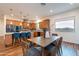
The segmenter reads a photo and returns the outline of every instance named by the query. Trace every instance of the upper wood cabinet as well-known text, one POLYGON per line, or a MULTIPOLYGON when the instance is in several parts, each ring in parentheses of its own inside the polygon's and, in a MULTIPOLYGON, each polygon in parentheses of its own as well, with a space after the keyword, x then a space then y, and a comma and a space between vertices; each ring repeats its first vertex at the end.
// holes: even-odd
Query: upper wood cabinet
POLYGON ((30 23, 30 28, 31 30, 35 30, 36 28, 36 23, 30 23))
POLYGON ((48 29, 49 27, 49 22, 50 24, 49 20, 43 20, 43 21, 39 23, 39 27, 42 29, 48 29))
POLYGON ((23 28, 27 29, 31 29, 32 30, 36 29, 36 23, 32 22, 31 23, 25 22, 23 22, 23 28))
MULTIPOLYGON (((38 24, 33 21, 29 22, 31 23, 25 22, 23 22, 23 26, 26 30, 27 29, 35 30, 37 26, 37 25, 38 24)), ((49 23, 50 23, 48 19, 47 20, 43 20, 43 21, 39 23, 39 28, 42 29, 48 29, 49 27, 49 23)))
MULTIPOLYGON (((10 24, 13 25, 17 26, 21 26, 25 29, 29 29, 34 30, 37 28, 37 23, 34 22, 36 21, 30 21, 30 23, 27 22, 29 21, 23 21, 25 22, 13 20, 7 20, 6 23, 10 25, 10 24)), ((50 25, 49 19, 45 19, 47 20, 43 20, 43 21, 39 23, 39 28, 42 29, 48 29, 49 27, 49 23, 50 25)))
POLYGON ((11 25, 22 26, 22 21, 10 20, 7 19, 6 24, 7 24, 11 25))
POLYGON ((28 22, 24 22, 22 23, 23 25, 24 30, 25 29, 29 29, 30 28, 29 24, 30 25, 28 22))

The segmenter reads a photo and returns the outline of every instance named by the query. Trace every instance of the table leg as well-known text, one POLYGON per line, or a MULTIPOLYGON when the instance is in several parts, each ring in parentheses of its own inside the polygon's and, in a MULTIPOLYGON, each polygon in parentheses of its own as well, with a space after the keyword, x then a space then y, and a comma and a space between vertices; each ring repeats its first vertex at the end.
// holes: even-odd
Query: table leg
POLYGON ((44 54, 45 51, 43 47, 42 49, 41 53, 42 51, 42 56, 45 56, 45 52, 44 54))

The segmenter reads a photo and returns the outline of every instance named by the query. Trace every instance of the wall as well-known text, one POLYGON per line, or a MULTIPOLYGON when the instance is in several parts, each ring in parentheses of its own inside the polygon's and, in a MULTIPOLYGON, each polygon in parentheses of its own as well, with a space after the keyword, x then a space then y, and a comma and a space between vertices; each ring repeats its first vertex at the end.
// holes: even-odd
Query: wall
POLYGON ((61 36, 62 36, 64 41, 70 42, 74 43, 79 44, 79 9, 76 9, 74 10, 62 13, 57 15, 52 16, 48 17, 50 18, 50 25, 51 33, 57 33, 61 36), (58 18, 59 19, 67 17, 72 17, 70 16, 75 16, 75 32, 55 32, 55 25, 54 22, 55 24, 55 20, 56 22, 58 18))
POLYGON ((3 36, 4 34, 4 20, 2 19, 0 19, 0 36, 3 36))
POLYGON ((4 36, 5 32, 4 23, 4 19, 0 18, 0 49, 4 47, 4 36))

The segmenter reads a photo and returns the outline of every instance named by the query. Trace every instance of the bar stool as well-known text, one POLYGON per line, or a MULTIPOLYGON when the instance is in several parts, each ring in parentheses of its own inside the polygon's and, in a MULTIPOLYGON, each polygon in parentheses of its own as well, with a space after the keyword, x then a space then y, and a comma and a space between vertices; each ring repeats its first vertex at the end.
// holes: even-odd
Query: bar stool
POLYGON ((27 39, 31 37, 31 33, 29 32, 24 32, 20 34, 20 38, 24 41, 26 41, 26 42, 29 47, 33 46, 34 45, 27 40, 27 39))
POLYGON ((26 33, 27 38, 31 38, 31 33, 29 32, 26 33))
POLYGON ((31 33, 29 32, 24 32, 20 34, 20 37, 24 40, 25 40, 31 37, 31 33))
MULTIPOLYGON (((32 33, 28 32, 26 34, 27 39, 31 38, 31 34, 32 33)), ((34 45, 34 43, 30 42, 29 47, 33 47, 34 45)))
POLYGON ((26 33, 24 32, 22 33, 20 33, 20 38, 25 41, 27 37, 26 38, 26 33))
POLYGON ((20 35, 20 33, 16 32, 17 33, 13 33, 12 36, 12 45, 18 42, 19 44, 21 42, 20 35))

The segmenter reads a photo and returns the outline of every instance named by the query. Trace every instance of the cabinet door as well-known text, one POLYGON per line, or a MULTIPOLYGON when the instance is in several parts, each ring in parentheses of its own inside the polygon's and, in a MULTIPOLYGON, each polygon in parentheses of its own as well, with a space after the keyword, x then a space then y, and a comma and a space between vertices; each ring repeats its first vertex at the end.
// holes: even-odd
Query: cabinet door
POLYGON ((24 22, 22 23, 23 25, 24 30, 25 29, 29 29, 30 27, 28 22, 24 22))
POLYGON ((5 49, 4 42, 4 36, 0 36, 0 49, 1 51, 4 47, 5 49))
POLYGON ((32 30, 36 29, 36 24, 34 23, 30 23, 30 29, 32 30))
POLYGON ((36 37, 38 36, 37 32, 33 32, 33 36, 36 37))
POLYGON ((42 29, 48 29, 49 25, 49 21, 47 20, 45 20, 39 23, 39 27, 42 29))
POLYGON ((12 44, 12 35, 8 34, 9 35, 5 35, 5 45, 9 45, 12 44))

